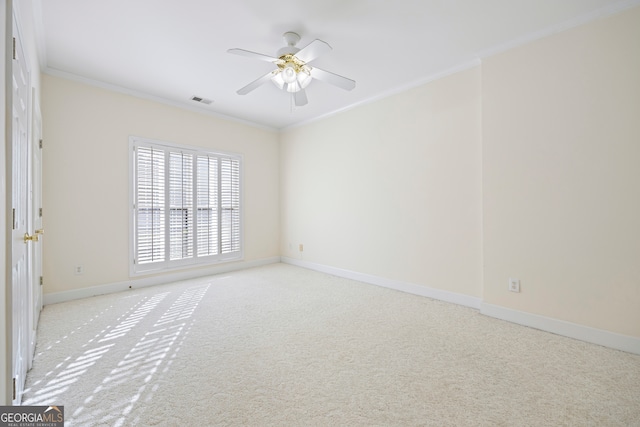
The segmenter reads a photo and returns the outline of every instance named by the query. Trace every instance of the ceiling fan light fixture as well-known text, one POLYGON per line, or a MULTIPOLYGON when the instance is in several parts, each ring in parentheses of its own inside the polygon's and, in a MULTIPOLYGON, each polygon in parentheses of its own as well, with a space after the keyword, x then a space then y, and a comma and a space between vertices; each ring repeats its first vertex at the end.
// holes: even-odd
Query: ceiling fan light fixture
POLYGON ((280 72, 275 73, 271 79, 271 81, 281 90, 285 89, 284 88, 285 83, 280 72))
POLYGON ((297 81, 301 88, 303 89, 307 87, 311 81, 312 79, 310 73, 306 67, 299 72, 297 74, 297 81))
POLYGON ((286 91, 290 93, 294 93, 299 91, 302 89, 301 87, 295 79, 292 83, 287 83, 286 86, 286 91))
POLYGON ((271 77, 271 81, 281 90, 291 93, 297 92, 307 87, 310 83, 312 79, 309 69, 306 67, 298 71, 294 66, 285 66, 271 77))
POLYGON ((289 63, 285 65, 280 74, 282 75, 282 78, 286 84, 291 84, 297 81, 297 72, 294 65, 289 63))

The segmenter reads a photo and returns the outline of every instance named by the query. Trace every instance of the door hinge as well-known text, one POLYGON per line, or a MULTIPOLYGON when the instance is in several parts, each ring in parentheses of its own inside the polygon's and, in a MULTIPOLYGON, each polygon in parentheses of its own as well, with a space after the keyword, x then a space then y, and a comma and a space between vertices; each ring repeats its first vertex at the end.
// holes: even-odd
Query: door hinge
POLYGON ((12 56, 14 61, 16 58, 16 39, 17 38, 13 37, 13 54, 12 56))
POLYGON ((39 148, 42 149, 43 147, 43 141, 41 138, 39 141, 39 148))
POLYGON ((43 286, 43 276, 40 276, 39 280, 40 286, 43 286))
POLYGON ((16 400, 17 396, 15 395, 17 394, 16 391, 16 379, 14 376, 13 381, 13 396, 12 400, 16 400))
POLYGON ((16 210, 14 207, 12 210, 12 229, 15 230, 16 228, 16 210))

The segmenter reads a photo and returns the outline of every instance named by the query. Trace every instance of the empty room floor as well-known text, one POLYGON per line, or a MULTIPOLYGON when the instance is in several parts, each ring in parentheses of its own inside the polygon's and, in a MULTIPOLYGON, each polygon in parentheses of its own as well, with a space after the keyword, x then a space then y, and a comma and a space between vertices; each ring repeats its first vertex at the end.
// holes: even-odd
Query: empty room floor
POLYGON ((483 316, 476 310, 283 264, 275 264, 252 269, 46 306, 42 312, 33 367, 28 375, 23 405, 64 405, 67 426, 289 425, 508 426, 640 426, 640 356, 582 342, 483 316))

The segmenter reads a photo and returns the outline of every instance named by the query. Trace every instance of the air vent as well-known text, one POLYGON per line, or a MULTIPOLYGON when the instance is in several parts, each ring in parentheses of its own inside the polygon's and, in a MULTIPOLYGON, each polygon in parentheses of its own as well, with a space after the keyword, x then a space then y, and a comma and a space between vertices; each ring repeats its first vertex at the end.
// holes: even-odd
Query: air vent
POLYGON ((190 100, 208 105, 209 105, 213 102, 212 100, 196 96, 193 96, 190 100))

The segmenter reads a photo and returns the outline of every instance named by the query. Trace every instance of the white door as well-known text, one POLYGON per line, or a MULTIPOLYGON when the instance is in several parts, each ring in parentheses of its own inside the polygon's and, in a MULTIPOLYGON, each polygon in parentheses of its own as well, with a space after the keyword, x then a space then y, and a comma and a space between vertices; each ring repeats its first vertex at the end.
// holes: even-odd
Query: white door
POLYGON ((28 130, 30 90, 29 73, 20 38, 15 16, 13 17, 14 59, 12 64, 13 84, 13 97, 12 184, 12 260, 11 264, 12 274, 12 322, 13 390, 13 405, 20 404, 28 367, 29 331, 29 297, 31 284, 29 262, 29 245, 33 244, 26 239, 28 230, 28 218, 29 176, 28 171, 29 153, 28 130))
POLYGON ((31 224, 29 228, 40 238, 31 245, 31 257, 30 261, 32 276, 30 298, 29 332, 30 336, 29 343, 29 353, 28 368, 31 368, 35 352, 36 336, 39 315, 43 305, 43 295, 42 291, 43 279, 43 264, 42 260, 43 252, 43 237, 44 231, 43 227, 42 210, 42 121, 38 101, 35 96, 35 90, 32 90, 32 111, 33 119, 31 151, 31 184, 29 212, 31 216, 31 224))

